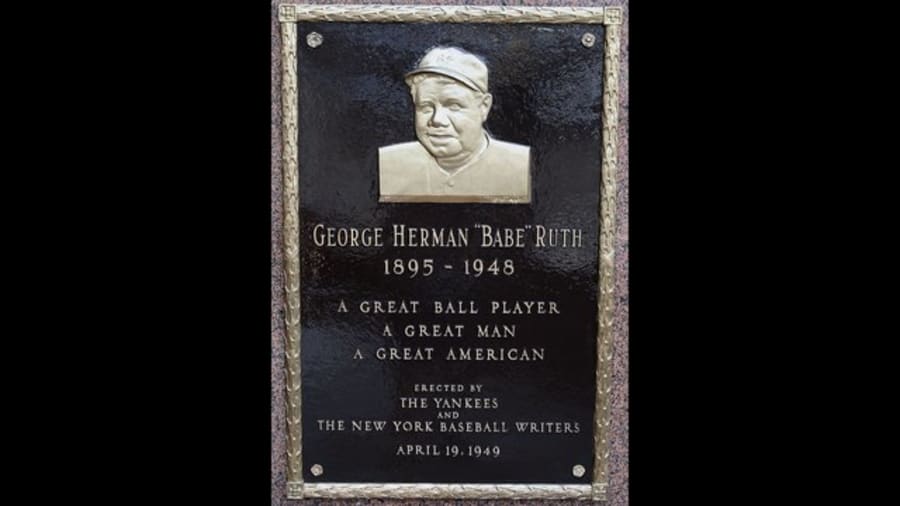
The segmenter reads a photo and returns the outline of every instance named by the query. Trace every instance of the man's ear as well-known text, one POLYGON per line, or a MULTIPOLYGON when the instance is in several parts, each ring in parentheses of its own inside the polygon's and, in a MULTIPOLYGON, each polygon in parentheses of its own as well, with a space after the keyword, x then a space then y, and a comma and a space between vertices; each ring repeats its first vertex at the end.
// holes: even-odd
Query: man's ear
POLYGON ((480 106, 481 112, 481 121, 484 122, 487 118, 492 105, 492 95, 489 93, 484 93, 480 106))

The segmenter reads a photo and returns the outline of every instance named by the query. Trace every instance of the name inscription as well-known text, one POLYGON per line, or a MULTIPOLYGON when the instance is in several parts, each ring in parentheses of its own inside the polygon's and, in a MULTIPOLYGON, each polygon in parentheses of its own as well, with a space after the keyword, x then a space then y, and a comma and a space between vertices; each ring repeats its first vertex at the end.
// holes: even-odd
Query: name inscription
POLYGON ((579 228, 564 228, 527 224, 521 227, 499 227, 486 224, 474 224, 471 228, 417 227, 404 224, 392 224, 389 229, 390 233, 385 234, 385 227, 333 227, 318 223, 313 226, 311 239, 317 247, 379 248, 388 245, 399 248, 466 248, 471 243, 483 248, 523 248, 530 244, 537 248, 555 247, 570 248, 583 248, 583 231, 579 228), (386 244, 385 239, 386 234, 388 239, 386 244))

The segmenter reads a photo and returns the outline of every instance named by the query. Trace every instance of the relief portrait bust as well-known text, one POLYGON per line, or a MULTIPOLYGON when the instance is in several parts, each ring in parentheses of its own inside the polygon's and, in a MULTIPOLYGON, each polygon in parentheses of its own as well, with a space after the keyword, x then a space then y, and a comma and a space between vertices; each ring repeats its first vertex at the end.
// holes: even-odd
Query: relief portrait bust
POLYGON ((413 70, 404 76, 414 107, 416 141, 379 147, 379 176, 380 202, 454 202, 529 203, 531 199, 530 148, 524 145, 501 141, 493 138, 484 127, 493 103, 493 96, 489 91, 487 66, 479 57, 457 47, 437 47, 428 51, 413 70))

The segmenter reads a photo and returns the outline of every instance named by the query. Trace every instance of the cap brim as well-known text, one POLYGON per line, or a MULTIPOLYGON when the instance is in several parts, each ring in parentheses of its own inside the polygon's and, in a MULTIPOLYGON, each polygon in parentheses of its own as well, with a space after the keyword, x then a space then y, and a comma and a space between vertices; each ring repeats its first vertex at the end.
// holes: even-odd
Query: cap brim
POLYGON ((420 67, 406 74, 404 78, 408 78, 414 75, 425 73, 431 73, 443 75, 451 78, 457 81, 475 91, 486 93, 486 90, 482 90, 473 80, 462 74, 451 69, 443 67, 420 67))

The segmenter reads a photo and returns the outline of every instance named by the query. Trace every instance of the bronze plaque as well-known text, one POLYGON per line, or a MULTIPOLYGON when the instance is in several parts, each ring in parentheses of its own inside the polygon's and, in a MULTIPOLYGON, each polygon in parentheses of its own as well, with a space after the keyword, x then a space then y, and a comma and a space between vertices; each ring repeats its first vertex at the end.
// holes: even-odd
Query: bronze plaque
POLYGON ((551 8, 281 5, 279 12, 283 43, 282 70, 288 420, 288 496, 292 498, 368 497, 604 499, 606 490, 609 371, 611 356, 613 243, 620 8, 551 8))

